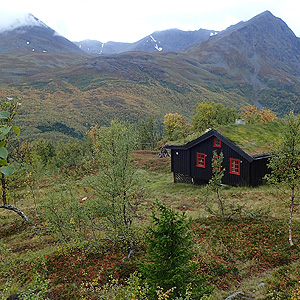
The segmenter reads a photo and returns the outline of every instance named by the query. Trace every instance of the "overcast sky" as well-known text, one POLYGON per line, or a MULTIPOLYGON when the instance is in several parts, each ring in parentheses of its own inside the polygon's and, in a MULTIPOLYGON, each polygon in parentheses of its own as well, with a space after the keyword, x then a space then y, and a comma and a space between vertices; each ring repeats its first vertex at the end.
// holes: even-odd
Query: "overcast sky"
POLYGON ((300 6, 300 0, 215 0, 211 1, 195 0, 153 0, 149 1, 137 0, 55 0, 48 1, 35 0, 0 0, 0 26, 22 12, 30 13, 60 34, 72 41, 78 41, 86 39, 93 39, 103 42, 111 41, 124 42, 134 42, 158 30, 177 28, 183 30, 196 30, 201 28, 215 30, 222 30, 241 21, 245 21, 266 10, 285 21, 298 37, 300 37, 300 20, 299 16, 300 6))

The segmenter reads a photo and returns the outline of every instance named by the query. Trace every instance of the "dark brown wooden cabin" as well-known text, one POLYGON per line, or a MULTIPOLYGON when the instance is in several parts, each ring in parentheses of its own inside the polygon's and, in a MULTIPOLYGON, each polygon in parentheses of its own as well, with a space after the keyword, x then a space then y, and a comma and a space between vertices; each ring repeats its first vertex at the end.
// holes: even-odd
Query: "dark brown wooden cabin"
POLYGON ((182 146, 169 145, 165 147, 171 150, 171 170, 174 174, 174 183, 180 182, 198 184, 206 184, 212 176, 212 159, 214 149, 219 155, 222 150, 224 157, 222 167, 225 168, 225 172, 222 183, 225 184, 235 186, 256 186, 263 183, 263 178, 268 171, 267 166, 268 160, 270 156, 268 154, 252 156, 230 141, 216 130, 210 130, 198 138, 182 146))

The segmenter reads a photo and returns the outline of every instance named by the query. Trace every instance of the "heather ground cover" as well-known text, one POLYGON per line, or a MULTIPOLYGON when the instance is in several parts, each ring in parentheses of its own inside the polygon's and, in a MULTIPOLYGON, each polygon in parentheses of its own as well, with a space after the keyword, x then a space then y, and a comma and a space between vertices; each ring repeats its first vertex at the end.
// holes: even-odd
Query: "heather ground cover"
MULTIPOLYGON (((213 218, 198 220, 194 223, 194 229, 199 248, 199 254, 198 258, 201 263, 201 267, 204 273, 210 274, 210 281, 222 290, 231 289, 238 286, 241 282, 270 271, 277 267, 290 265, 299 259, 299 247, 289 247, 287 240, 287 233, 285 220, 268 217, 256 218, 241 217, 234 220, 225 221, 221 219, 213 218)), ((299 227, 294 235, 299 236, 299 227)))

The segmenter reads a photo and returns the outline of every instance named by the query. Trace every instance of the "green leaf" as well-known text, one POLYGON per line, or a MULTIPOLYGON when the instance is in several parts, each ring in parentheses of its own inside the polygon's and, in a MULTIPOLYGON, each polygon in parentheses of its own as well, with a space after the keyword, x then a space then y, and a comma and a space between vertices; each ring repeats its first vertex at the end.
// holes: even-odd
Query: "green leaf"
POLYGON ((8 119, 10 117, 10 113, 7 111, 1 111, 0 114, 0 119, 8 119))
POLYGON ((0 147, 0 157, 4 159, 6 159, 8 155, 8 152, 6 148, 2 147, 1 149, 0 147))
POLYGON ((13 166, 11 165, 7 166, 2 166, 0 169, 0 170, 4 175, 9 176, 13 174, 14 170, 13 166))
POLYGON ((20 134, 20 130, 18 126, 12 126, 12 128, 17 135, 19 136, 20 134))
POLYGON ((3 148, 5 146, 6 142, 4 141, 0 141, 0 148, 3 148))
POLYGON ((0 165, 3 166, 7 166, 8 164, 6 159, 0 159, 0 165))
POLYGON ((3 135, 7 135, 11 129, 13 127, 9 126, 10 127, 6 126, 1 126, 0 129, 0 134, 3 135))

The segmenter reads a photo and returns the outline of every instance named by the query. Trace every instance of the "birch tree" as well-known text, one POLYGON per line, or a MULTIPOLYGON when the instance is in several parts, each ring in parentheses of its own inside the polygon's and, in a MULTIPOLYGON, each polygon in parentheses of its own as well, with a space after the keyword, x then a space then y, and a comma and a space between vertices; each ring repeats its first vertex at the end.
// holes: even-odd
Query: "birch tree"
POLYGON ((14 167, 9 161, 9 153, 7 147, 9 141, 12 133, 19 135, 20 134, 20 130, 17 126, 13 125, 13 121, 20 103, 18 102, 14 102, 12 99, 8 98, 8 101, 1 102, 0 109, 0 169, 1 177, 2 199, 2 203, 0 207, 1 208, 13 211, 23 218, 24 221, 29 222, 29 218, 25 215, 23 211, 12 205, 8 203, 7 194, 7 179, 6 177, 11 175, 14 171, 14 167))
POLYGON ((112 240, 117 241, 124 241, 132 252, 134 250, 137 237, 138 236, 134 221, 137 217, 137 207, 143 197, 143 188, 139 183, 131 154, 136 145, 136 137, 133 129, 130 124, 114 121, 112 121, 109 127, 102 127, 94 130, 95 135, 94 150, 95 158, 98 162, 99 172, 94 183, 90 185, 94 188, 98 196, 95 206, 95 210, 105 219, 106 231, 107 236, 112 240))
POLYGON ((277 146, 270 160, 269 166, 271 170, 270 174, 266 176, 269 183, 274 185, 281 190, 283 195, 288 195, 282 200, 287 203, 289 208, 289 217, 288 224, 289 232, 288 237, 289 243, 292 247, 294 245, 293 241, 292 228, 293 215, 295 211, 295 208, 299 201, 300 173, 300 117, 291 112, 290 114, 285 117, 283 126, 282 137, 277 146))
POLYGON ((164 126, 166 134, 166 137, 171 140, 175 140, 186 136, 188 131, 188 126, 186 123, 185 118, 181 115, 177 113, 169 113, 164 116, 164 126))
POLYGON ((222 217, 225 218, 224 203, 220 193, 220 191, 222 184, 222 180, 224 176, 225 168, 222 167, 224 156, 222 151, 219 156, 216 151, 213 151, 212 168, 212 177, 209 181, 209 185, 208 186, 209 192, 216 192, 221 213, 222 217))

